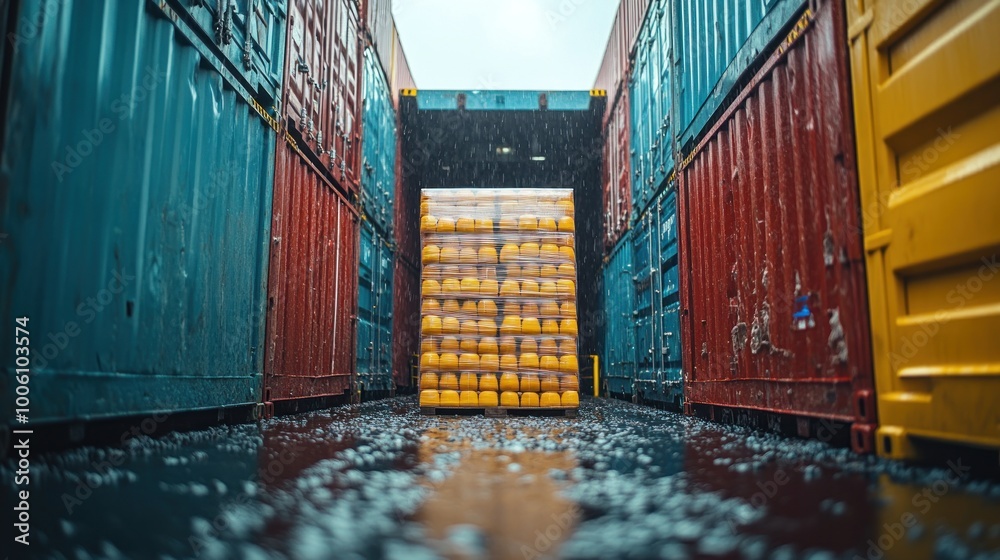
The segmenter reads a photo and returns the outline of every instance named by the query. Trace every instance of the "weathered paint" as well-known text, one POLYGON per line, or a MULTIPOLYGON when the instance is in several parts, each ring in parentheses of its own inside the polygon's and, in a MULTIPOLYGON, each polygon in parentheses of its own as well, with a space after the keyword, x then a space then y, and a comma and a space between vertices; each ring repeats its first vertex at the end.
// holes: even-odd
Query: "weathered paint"
POLYGON ((607 91, 609 102, 602 117, 605 121, 610 118, 610 110, 615 99, 628 93, 625 84, 628 78, 631 56, 639 30, 651 0, 622 0, 619 4, 614 21, 612 25, 603 57, 595 82, 594 88, 607 91))
POLYGON ((654 401, 680 408, 682 399, 681 338, 679 319, 680 304, 679 295, 676 193, 672 188, 658 198, 654 205, 637 219, 631 234, 633 253, 635 306, 633 315, 635 338, 635 366, 634 395, 641 400, 654 401))
POLYGON ((635 337, 633 268, 632 263, 633 250, 630 236, 626 236, 611 253, 603 269, 604 303, 605 322, 603 347, 604 351, 601 357, 601 375, 608 392, 618 396, 632 396, 635 377, 635 337))
POLYGON ((361 223, 359 252, 356 342, 357 348, 357 368, 359 391, 387 391, 392 389, 393 374, 392 367, 393 342, 392 337, 393 315, 392 309, 393 299, 394 256, 388 243, 366 220, 361 223))
POLYGON ((603 183, 602 194, 604 213, 603 243, 606 251, 612 249, 628 228, 631 210, 632 184, 630 169, 630 122, 629 95, 622 95, 618 99, 604 134, 603 145, 602 178, 603 183))
POLYGON ((372 49, 366 49, 364 54, 362 124, 361 208, 363 213, 391 240, 393 233, 394 204, 396 185, 397 149, 397 119, 387 83, 372 49))
POLYGON ((586 111, 590 109, 593 95, 587 91, 471 90, 418 90, 417 95, 417 106, 419 110, 454 110, 462 108, 468 111, 532 111, 544 109, 551 111, 586 111))
POLYGON ((326 175, 322 173, 290 144, 281 141, 276 154, 273 215, 269 273, 264 402, 272 402, 327 396, 339 396, 350 390, 354 356, 354 316, 357 297, 357 276, 358 219, 355 211, 326 175))
POLYGON ((287 59, 284 71, 284 124, 293 136, 300 150, 331 177, 345 193, 357 192, 359 177, 361 131, 359 98, 361 85, 361 55, 358 46, 358 12, 355 0, 331 0, 323 3, 310 0, 291 0, 289 5, 287 59))
POLYGON ((271 107, 279 100, 285 58, 286 0, 252 0, 248 2, 233 0, 219 0, 215 2, 175 0, 146 0, 155 9, 163 10, 168 17, 178 16, 179 32, 189 40, 209 47, 231 75, 248 93, 266 106, 271 107))
MULTIPOLYGON (((263 360, 264 313, 276 132, 218 71, 223 66, 207 46, 189 43, 173 22, 156 16, 145 3, 110 0, 98 3, 67 1, 57 3, 27 0, 20 3, 21 21, 39 26, 18 45, 11 62, 11 96, 4 110, 4 150, 0 164, 0 232, 0 276, 3 282, 0 331, 7 340, 14 339, 13 318, 27 315, 36 359, 31 376, 31 423, 44 423, 259 403, 263 360)), ((4 402, 13 402, 11 375, 2 378, 4 402)), ((4 345, 3 367, 13 367, 12 346, 4 345)))
POLYGON ((635 60, 629 84, 631 115, 630 137, 632 177, 632 200, 635 217, 643 212, 656 198, 657 193, 664 187, 674 168, 674 155, 671 131, 671 97, 672 93, 670 12, 667 0, 653 0, 639 35, 635 60))
POLYGON ((1000 206, 1000 107, 1000 1, 914 2, 920 9, 904 10, 895 2, 850 0, 847 5, 858 140, 867 270, 869 283, 879 420, 877 447, 881 455, 897 458, 919 458, 928 451, 918 446, 926 438, 995 449, 1000 448, 1000 294, 1000 230, 997 219, 1000 206))
POLYGON ((392 363, 393 379, 397 387, 408 387, 412 385, 412 367, 416 364, 414 359, 419 349, 420 299, 419 289, 420 275, 419 269, 402 258, 396 258, 393 285, 392 363))
POLYGON ((754 64, 783 29, 802 9, 806 0, 673 0, 672 5, 673 30, 673 58, 676 70, 674 134, 679 145, 687 155, 691 142, 701 138, 701 133, 713 123, 712 118, 738 86, 741 79, 754 64))
POLYGON ((847 74, 842 2, 832 0, 817 1, 815 10, 779 48, 721 117, 680 174, 682 302, 685 357, 685 396, 687 403, 725 406, 855 423, 856 433, 870 432, 875 419, 871 396, 872 378, 871 355, 860 232, 856 168, 847 74))

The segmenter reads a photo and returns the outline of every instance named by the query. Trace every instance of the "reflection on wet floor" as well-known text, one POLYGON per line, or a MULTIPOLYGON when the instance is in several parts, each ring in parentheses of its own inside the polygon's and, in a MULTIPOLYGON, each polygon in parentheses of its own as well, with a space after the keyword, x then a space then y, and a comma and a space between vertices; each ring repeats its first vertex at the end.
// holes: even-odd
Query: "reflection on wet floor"
MULTIPOLYGON (((548 474, 553 471, 567 471, 576 465, 570 451, 547 452, 534 450, 498 450, 491 447, 488 437, 515 439, 505 420, 487 420, 496 424, 477 442, 455 436, 446 424, 463 422, 460 418, 442 420, 444 425, 425 430, 420 455, 422 462, 433 462, 435 455, 454 453, 460 456, 450 477, 439 481, 421 480, 432 492, 414 519, 425 527, 430 538, 449 543, 443 552, 447 558, 456 560, 480 558, 484 552, 490 558, 501 560, 518 559, 540 555, 555 555, 562 541, 569 537, 577 521, 578 509, 560 493, 565 485, 554 480, 548 474)), ((544 434, 535 429, 526 431, 520 436, 559 439, 557 434, 544 434)), ((558 424, 566 419, 552 419, 558 424)))
MULTIPOLYGON (((927 469, 863 457, 813 441, 786 439, 614 401, 584 401, 579 418, 440 418, 419 416, 413 399, 402 398, 244 425, 134 440, 121 449, 87 448, 41 458, 32 466, 32 556, 62 558, 375 558, 407 559, 662 558, 780 558, 838 559, 1000 558, 1000 483, 968 465, 927 469)), ((9 461, 0 473, 5 504, 12 501, 13 475, 9 461)))

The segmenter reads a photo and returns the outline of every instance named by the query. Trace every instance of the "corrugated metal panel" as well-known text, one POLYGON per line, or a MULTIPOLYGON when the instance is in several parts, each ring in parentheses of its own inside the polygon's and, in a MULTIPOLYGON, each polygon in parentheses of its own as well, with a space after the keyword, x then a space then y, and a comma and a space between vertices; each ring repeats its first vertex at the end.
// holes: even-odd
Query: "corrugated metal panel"
POLYGON ((664 186, 674 167, 674 157, 671 130, 671 51, 670 14, 667 0, 654 0, 637 42, 638 48, 630 81, 631 111, 632 180, 634 215, 641 213, 653 202, 660 189, 664 186))
POLYGON ((419 349, 420 299, 419 289, 420 281, 420 272, 418 268, 398 257, 395 261, 395 273, 393 281, 394 298, 392 311, 393 315, 392 335, 393 353, 392 357, 393 379, 398 387, 411 387, 411 366, 419 349))
POLYGON ((292 132, 301 150, 332 177, 345 192, 354 193, 358 189, 360 156, 360 50, 358 46, 358 12, 354 0, 332 0, 324 3, 307 0, 291 0, 289 8, 289 26, 285 75, 283 112, 286 127, 292 132))
POLYGON ((276 153, 272 239, 268 292, 267 352, 265 366, 265 400, 270 402, 324 396, 342 395, 350 390, 352 369, 354 364, 354 303, 357 297, 357 272, 358 221, 354 210, 331 182, 290 145, 282 142, 276 153))
POLYGON ((635 325, 633 316, 634 296, 632 257, 633 253, 631 238, 626 236, 612 251, 603 271, 605 327, 604 332, 604 354, 601 360, 601 376, 605 381, 608 391, 616 395, 629 396, 633 395, 633 384, 635 377, 635 325))
POLYGON ((391 0, 364 0, 365 6, 365 13, 366 29, 369 45, 374 46, 383 74, 387 76, 392 76, 392 54, 394 22, 391 12, 391 0))
POLYGON ((363 213, 376 224, 379 229, 391 238, 393 230, 394 204, 396 185, 397 149, 397 120, 389 89, 372 49, 365 49, 363 79, 362 142, 361 204, 363 213))
POLYGON ((621 0, 611 29, 603 59, 596 78, 594 88, 607 91, 609 101, 604 117, 605 121, 609 118, 612 105, 618 96, 624 94, 624 84, 628 77, 630 56, 649 4, 651 0, 621 0))
POLYGON ((673 58, 677 73, 674 105, 676 109, 674 131, 680 147, 687 148, 710 125, 714 114, 721 108, 747 70, 779 35, 781 31, 797 14, 805 4, 805 0, 675 0, 672 4, 674 24, 673 58))
MULTIPOLYGON (((30 41, 20 43, 12 64, 11 99, 4 109, 5 148, 0 165, 0 230, 8 235, 0 245, 0 273, 4 286, 1 306, 4 318, 29 317, 35 356, 31 384, 31 422, 38 423, 259 403, 263 360, 264 312, 276 133, 214 69, 220 66, 205 46, 187 43, 170 20, 153 17, 144 3, 109 0, 99 3, 64 1, 53 11, 42 1, 21 2, 23 18, 40 26, 30 41)), ((0 327, 5 339, 13 339, 13 320, 6 320, 0 327)), ((4 385, 4 398, 13 403, 12 387, 4 385)), ((15 362, 4 350, 5 368, 15 362)))
POLYGON ((542 103, 548 111, 586 111, 590 109, 592 98, 591 91, 549 91, 503 90, 418 90, 417 95, 417 105, 419 110, 458 110, 460 105, 469 111, 532 111, 542 109, 542 103))
POLYGON ((398 111, 399 103, 399 93, 401 89, 414 89, 417 87, 411 72, 397 29, 393 22, 393 51, 391 80, 390 89, 392 96, 394 106, 398 111))
POLYGON ((362 225, 360 234, 357 329, 357 372, 362 391, 388 391, 392 389, 393 374, 392 365, 393 343, 392 339, 394 258, 390 246, 372 227, 366 220, 362 225))
POLYGON ((157 5, 160 9, 177 14, 186 25, 180 29, 193 42, 210 46, 231 75, 243 85, 252 97, 269 106, 279 100, 285 56, 286 1, 282 0, 218 0, 214 2, 175 0, 147 0, 150 5, 157 5))
POLYGON ((919 437, 1000 448, 1000 295, 997 258, 1000 253, 1000 230, 997 220, 1000 203, 1000 107, 1000 1, 924 2, 920 9, 902 12, 895 2, 853 0, 848 2, 865 234, 872 315, 880 428, 876 439, 880 455, 912 459, 920 456, 919 437))
POLYGON ((815 2, 818 8, 799 24, 801 33, 791 35, 721 118, 680 175, 681 219, 684 321, 686 398, 689 403, 727 406, 858 423, 858 428, 873 425, 871 352, 858 216, 859 212, 850 103, 848 99, 842 2, 828 0, 815 2))
POLYGON ((631 208, 632 188, 630 169, 630 118, 629 95, 623 95, 619 99, 604 134, 604 139, 602 168, 604 220, 604 250, 610 250, 628 229, 631 208))

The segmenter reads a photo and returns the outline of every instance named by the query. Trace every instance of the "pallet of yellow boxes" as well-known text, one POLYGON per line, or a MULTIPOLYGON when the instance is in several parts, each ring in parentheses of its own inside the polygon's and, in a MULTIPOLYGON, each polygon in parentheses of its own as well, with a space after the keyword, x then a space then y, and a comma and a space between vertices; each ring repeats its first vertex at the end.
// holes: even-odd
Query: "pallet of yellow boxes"
POLYGON ((458 409, 481 410, 488 415, 503 415, 512 411, 574 415, 579 406, 578 340, 574 206, 572 189, 422 189, 421 194, 421 232, 422 252, 421 309, 420 406, 424 414, 455 413, 458 409))

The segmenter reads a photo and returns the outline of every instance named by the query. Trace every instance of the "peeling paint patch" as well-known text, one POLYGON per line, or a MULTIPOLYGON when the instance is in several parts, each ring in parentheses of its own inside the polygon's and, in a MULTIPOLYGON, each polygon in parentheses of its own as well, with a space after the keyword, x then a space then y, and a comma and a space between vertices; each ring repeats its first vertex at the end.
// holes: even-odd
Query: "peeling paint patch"
POLYGON ((770 306, 765 303, 755 317, 751 328, 750 341, 751 352, 755 355, 763 349, 769 348, 771 344, 769 331, 770 327, 770 306))
POLYGON ((824 264, 828 267, 833 266, 835 259, 835 246, 832 232, 828 229, 824 234, 823 242, 824 260, 824 264))
POLYGON ((845 337, 845 333, 840 320, 839 309, 836 308, 828 311, 829 319, 831 330, 828 340, 828 344, 831 352, 831 362, 835 365, 846 364, 848 361, 848 349, 845 337))
POLYGON ((737 354, 745 348, 747 336, 747 324, 744 322, 740 322, 734 326, 731 333, 733 353, 737 354))

